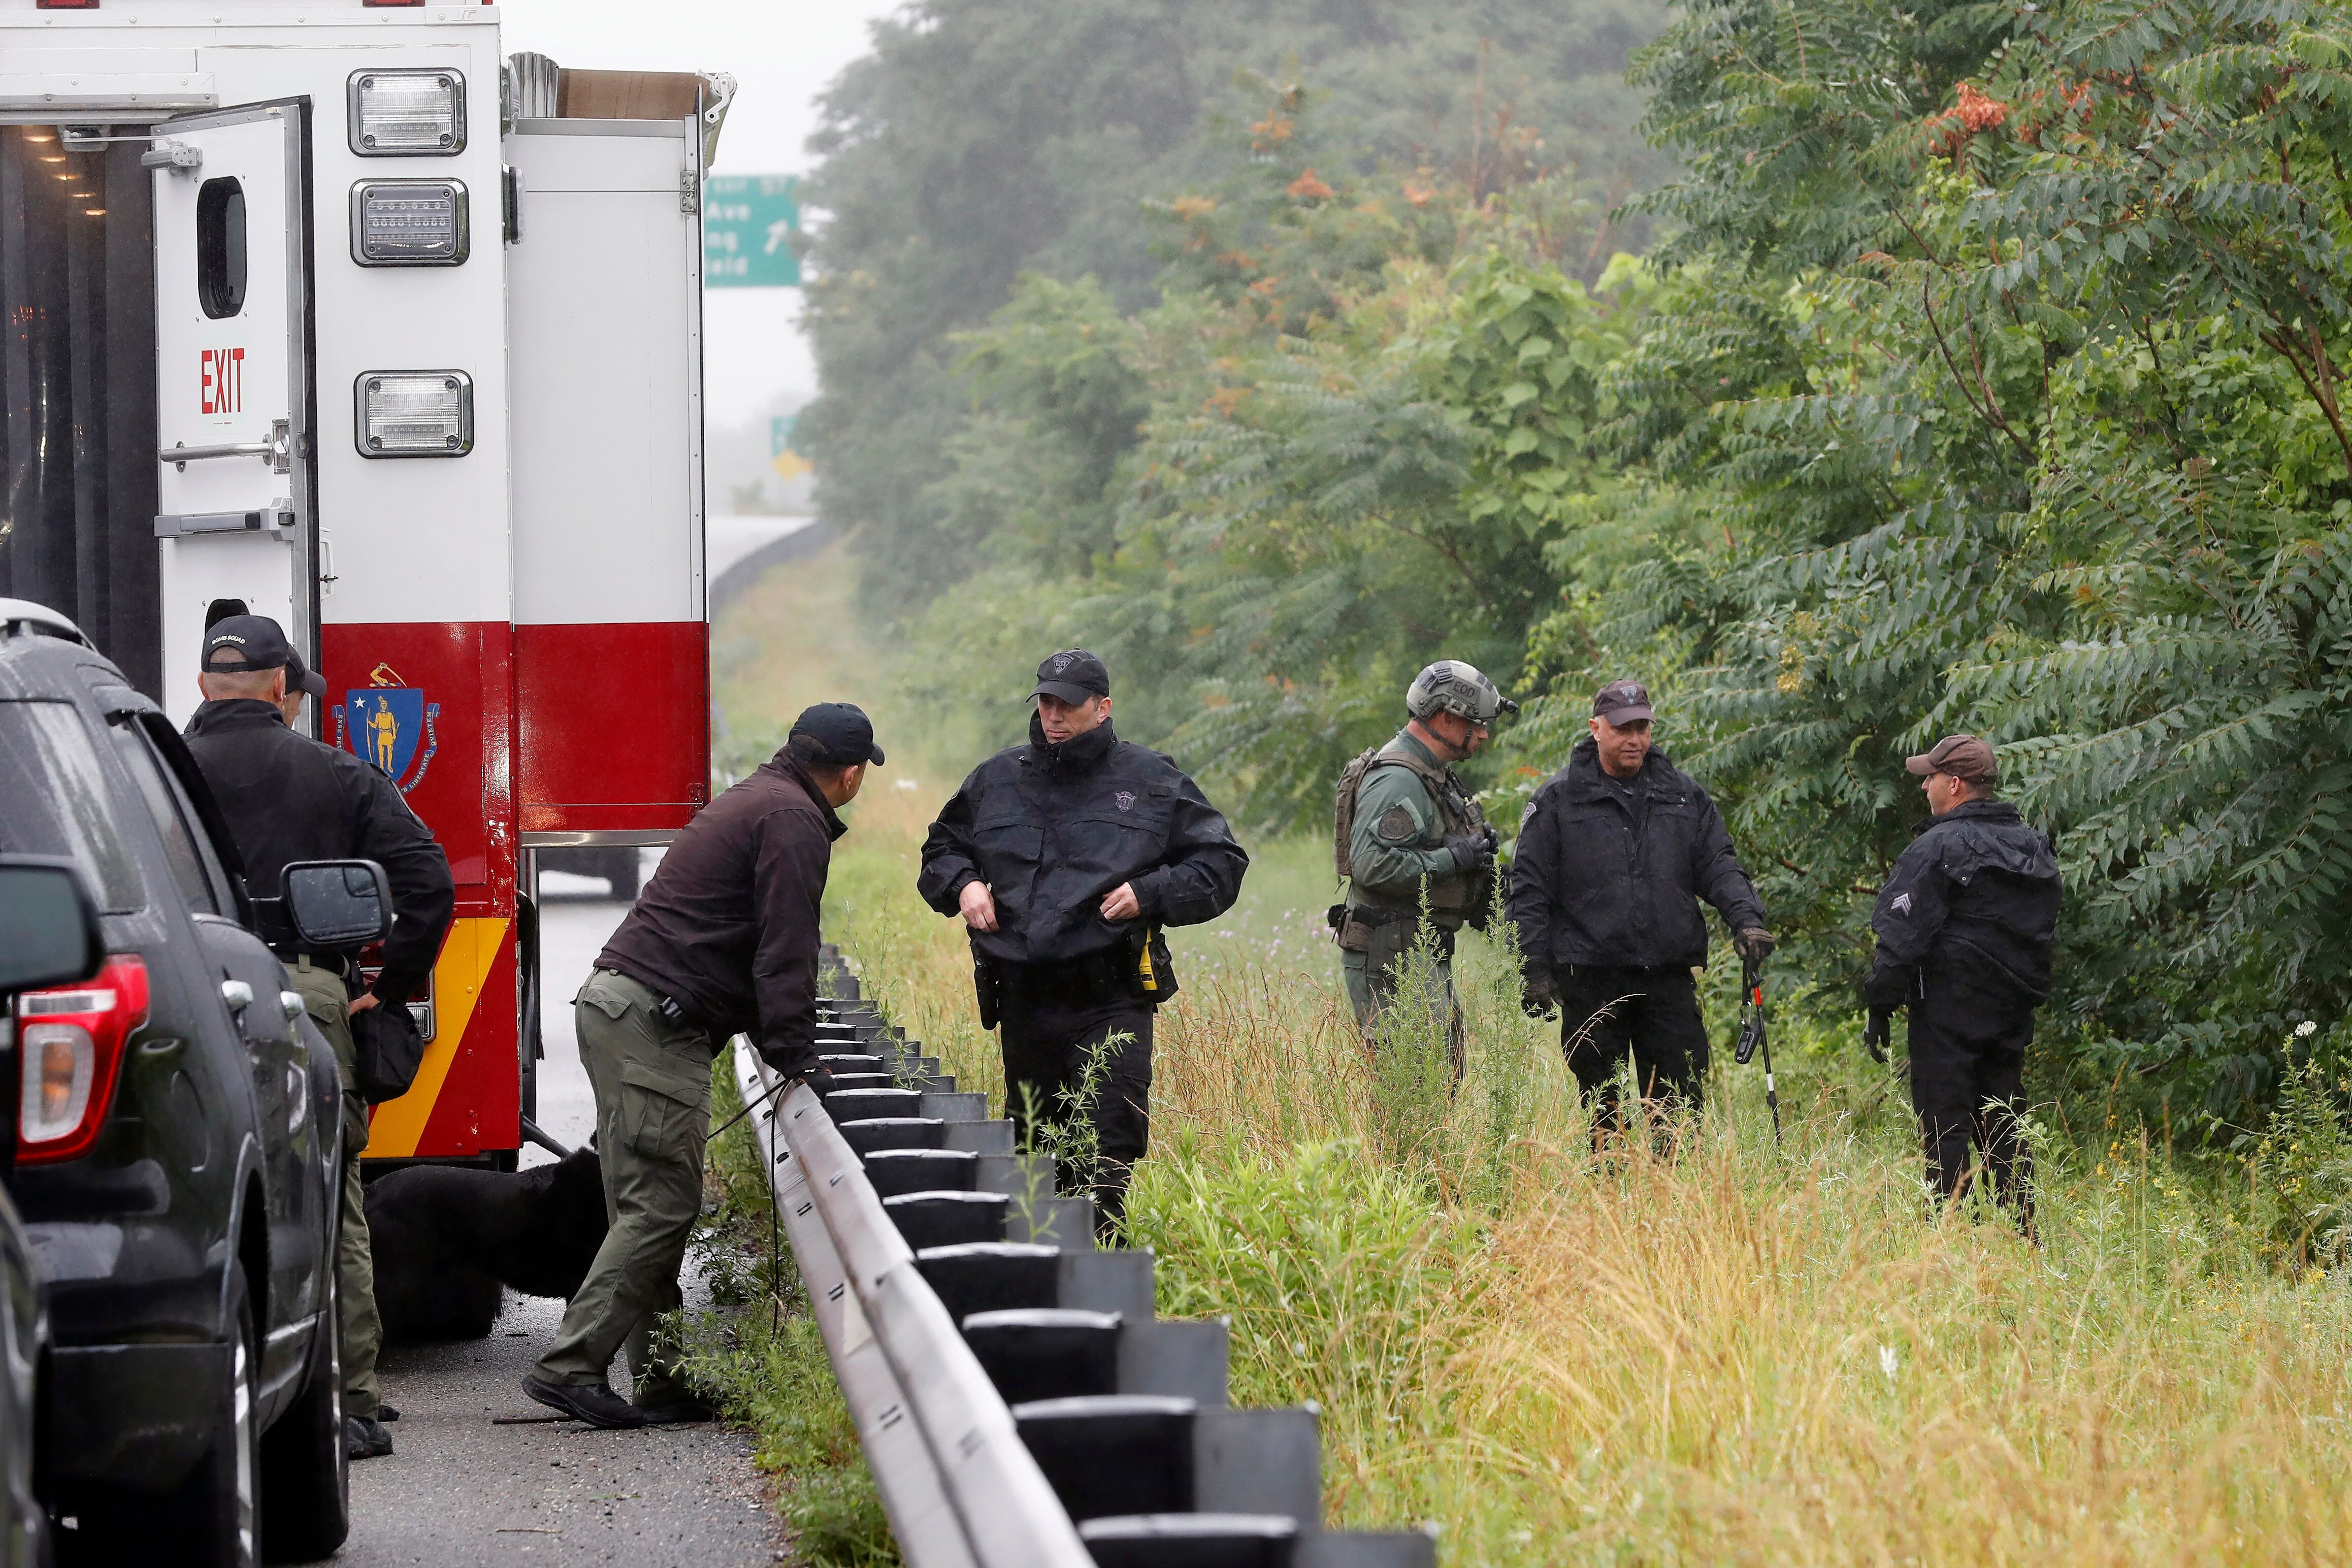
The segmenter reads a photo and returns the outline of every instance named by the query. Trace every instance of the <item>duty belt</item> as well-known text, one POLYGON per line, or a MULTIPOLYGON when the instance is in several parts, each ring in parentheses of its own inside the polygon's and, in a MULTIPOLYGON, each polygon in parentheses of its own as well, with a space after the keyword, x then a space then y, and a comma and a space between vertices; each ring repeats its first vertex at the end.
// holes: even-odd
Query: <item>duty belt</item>
POLYGON ((290 965, 306 965, 320 971, 334 973, 344 980, 347 985, 356 985, 360 980, 357 964, 348 954, 307 952, 288 945, 270 944, 270 951, 284 963, 290 965))
POLYGON ((1000 963, 1000 974, 1010 984, 1024 991, 1033 991, 1051 974, 1066 984, 1075 983, 1107 992, 1129 993, 1132 989, 1128 981, 1128 961, 1122 949, 1106 949, 1071 959, 1036 963, 1000 963))
POLYGON ((676 1027, 699 1029, 706 1033, 712 1032, 695 1012, 680 1002, 624 971, 600 965, 596 972, 614 975, 640 987, 654 998, 655 1011, 667 1022, 676 1027))

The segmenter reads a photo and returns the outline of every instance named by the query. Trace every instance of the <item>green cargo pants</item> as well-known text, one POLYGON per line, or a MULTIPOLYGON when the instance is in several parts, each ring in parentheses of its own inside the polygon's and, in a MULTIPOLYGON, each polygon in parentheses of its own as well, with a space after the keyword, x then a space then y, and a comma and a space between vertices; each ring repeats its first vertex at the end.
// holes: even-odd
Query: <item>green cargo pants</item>
POLYGON ((339 971, 317 966, 304 958, 289 967, 289 981, 303 999, 308 1015, 334 1050, 342 1083, 343 1159, 336 1261, 345 1414, 374 1419, 382 1405, 377 1363, 382 1342, 382 1328, 374 1296, 371 1241, 365 1216, 360 1158, 369 1141, 369 1121, 365 1103, 351 1087, 356 1082, 354 1045, 349 1024, 349 994, 339 971))
POLYGON ((603 1384, 614 1353, 625 1348, 637 1396, 650 1405, 687 1397, 689 1392, 673 1371, 676 1348, 659 1334, 659 1320, 683 1303, 677 1276, 701 1205, 713 1047, 706 1033, 667 1022, 656 1009, 659 998, 646 987, 613 971, 596 970, 574 998, 580 1054, 593 1091, 609 1230, 583 1284, 568 1306, 555 1342, 535 1369, 536 1376, 555 1384, 603 1384))
MULTIPOLYGON (((1342 950, 1339 963, 1343 986, 1359 1026, 1369 1037, 1375 1019, 1394 1003, 1406 954, 1421 929, 1417 921, 1401 921, 1370 930, 1369 947, 1362 951, 1342 950)), ((1457 1080, 1465 1069, 1466 1038, 1464 1019, 1452 976, 1450 949, 1441 939, 1433 978, 1442 989, 1448 1013, 1447 1032, 1449 1057, 1457 1080)))

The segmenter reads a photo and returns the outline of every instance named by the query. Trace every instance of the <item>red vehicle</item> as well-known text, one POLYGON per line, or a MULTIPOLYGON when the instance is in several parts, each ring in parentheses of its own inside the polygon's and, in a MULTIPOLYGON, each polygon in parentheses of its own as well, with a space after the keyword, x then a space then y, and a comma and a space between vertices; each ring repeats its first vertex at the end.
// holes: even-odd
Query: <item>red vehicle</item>
POLYGON ((415 1089, 376 1110, 369 1158, 514 1162, 530 1113, 536 1032, 534 849, 665 843, 707 799, 709 762, 700 405, 700 183, 733 87, 724 76, 562 70, 541 57, 500 58, 499 6, 263 4, 226 17, 185 0, 39 1, 0 20, 0 290, 7 525, 0 533, 0 591, 70 615, 179 723, 194 710, 200 634, 224 613, 276 616, 331 684, 314 731, 383 767, 446 849, 457 885, 457 918, 419 1010, 429 1044, 415 1089))

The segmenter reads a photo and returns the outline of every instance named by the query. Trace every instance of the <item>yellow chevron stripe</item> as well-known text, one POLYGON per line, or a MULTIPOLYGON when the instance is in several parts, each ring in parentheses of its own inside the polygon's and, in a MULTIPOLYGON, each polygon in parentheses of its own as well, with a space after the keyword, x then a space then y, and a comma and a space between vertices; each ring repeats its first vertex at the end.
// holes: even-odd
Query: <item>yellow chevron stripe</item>
POLYGON ((499 952, 509 921, 503 917, 457 919, 453 923, 433 973, 436 1036, 427 1046, 411 1090, 373 1109, 366 1158, 413 1158, 465 1035, 486 980, 499 952))

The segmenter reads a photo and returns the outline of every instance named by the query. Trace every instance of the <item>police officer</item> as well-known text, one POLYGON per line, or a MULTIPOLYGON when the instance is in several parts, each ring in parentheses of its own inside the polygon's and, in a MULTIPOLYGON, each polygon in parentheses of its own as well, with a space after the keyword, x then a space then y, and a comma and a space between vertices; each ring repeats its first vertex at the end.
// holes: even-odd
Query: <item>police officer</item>
POLYGON ((1542 1018, 1561 1008, 1564 1052, 1588 1104, 1598 1099, 1595 1132, 1616 1128, 1621 1116, 1614 1075, 1629 1055, 1642 1097, 1696 1108, 1709 1053, 1692 972, 1706 962, 1707 938, 1697 899, 1717 909, 1744 963, 1759 964, 1774 946, 1761 905, 1713 801, 1653 743, 1654 711, 1645 688, 1629 679, 1603 685, 1594 698, 1589 736, 1577 743, 1567 764, 1538 789, 1524 816, 1514 855, 1509 907, 1520 938, 1526 1011, 1542 1018))
POLYGON ((1341 775, 1335 848, 1349 894, 1333 914, 1344 987, 1360 1026, 1369 1026, 1393 1001, 1404 956, 1423 935, 1423 910, 1434 932, 1435 973, 1449 1003, 1449 1047, 1457 1077, 1463 1068, 1463 1023, 1450 973, 1456 932, 1465 925, 1484 930, 1494 885, 1496 836, 1452 768, 1484 747, 1497 714, 1518 710, 1479 669, 1459 660, 1441 660, 1420 671, 1405 695, 1409 723, 1385 744, 1356 759, 1341 775))
POLYGON ((304 693, 323 700, 325 681, 307 668, 274 619, 235 615, 215 622, 206 632, 199 684, 205 698, 187 729, 188 746, 214 794, 245 864, 247 890, 257 899, 276 899, 285 865, 302 860, 365 858, 382 865, 391 885, 395 920, 376 981, 364 985, 353 952, 307 952, 275 904, 259 907, 259 933, 280 957, 313 1022, 334 1051, 343 1082, 343 1169, 337 1257, 347 1449, 354 1459, 392 1453, 376 1369, 381 1340, 359 1159, 370 1138, 367 1108, 358 1090, 352 1017, 380 1006, 402 1007, 424 990, 453 916, 454 889, 446 856, 390 779, 348 752, 315 741, 290 729, 304 693))
POLYGON ((2024 1052, 2032 1038, 2033 1011, 2051 991, 2051 961, 2062 891, 2053 847, 2046 837, 2024 824, 2014 806, 1993 797, 1999 777, 1994 752, 1980 737, 1955 734, 1906 761, 1906 771, 1921 777, 1931 814, 1894 867, 1874 906, 1874 964, 1864 988, 1869 1013, 1864 1043, 1882 1062, 1893 1010, 1907 1006, 1913 1100, 1921 1125, 1928 1182, 1948 1201, 1961 1191, 1969 1177, 1970 1142, 1979 1151, 1998 1195, 2031 1234, 2030 1153, 2019 1135, 2024 1052))
POLYGON ((782 750, 699 812, 675 841, 574 997, 579 1051, 594 1093, 609 1228, 583 1282, 572 1298, 554 1342, 521 1384, 532 1399, 603 1428, 709 1419, 712 1413, 679 1377, 658 1320, 682 1304, 677 1275, 701 1204, 712 1061, 726 1038, 745 1032, 772 1068, 823 1090, 831 1085, 816 1047, 819 919, 833 842, 847 830, 836 812, 858 795, 868 765, 885 761, 866 713, 850 703, 818 703, 801 713, 782 750), (625 1399, 608 1386, 605 1369, 625 1346, 635 1394, 625 1399))
POLYGON ((1091 1184, 1106 1229, 1119 1216, 1131 1168, 1148 1148, 1153 1013, 1177 988, 1161 928, 1209 921, 1233 905, 1249 861, 1223 818, 1170 757, 1115 737, 1108 668, 1090 652, 1056 652, 1039 666, 1028 743, 1000 752, 975 768, 934 821, 925 842, 918 891, 940 914, 962 917, 973 950, 982 1027, 999 1027, 1010 1110, 1025 1143, 1084 1092, 1089 1059, 1111 1043, 1089 1105, 1096 1169, 1063 1171, 1065 1184, 1091 1184))

